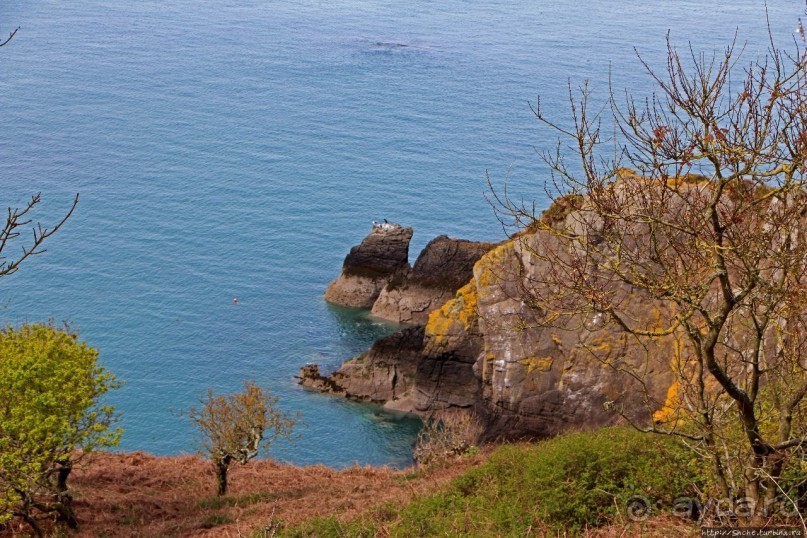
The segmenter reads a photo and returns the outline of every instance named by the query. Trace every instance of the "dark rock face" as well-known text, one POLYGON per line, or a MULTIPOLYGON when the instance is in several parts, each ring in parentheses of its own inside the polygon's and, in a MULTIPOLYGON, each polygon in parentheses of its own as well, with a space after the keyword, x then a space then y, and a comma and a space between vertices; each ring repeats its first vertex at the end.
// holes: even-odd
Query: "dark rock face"
POLYGON ((417 365, 423 350, 424 329, 420 326, 401 330, 376 341, 368 352, 344 363, 336 372, 326 377, 321 376, 317 365, 310 365, 303 368, 299 377, 302 385, 318 390, 342 395, 351 399, 383 404, 392 409, 410 410, 412 393, 417 365))
POLYGON ((468 408, 479 402, 482 389, 480 376, 474 371, 474 366, 484 347, 484 340, 479 328, 478 317, 476 313, 478 298, 474 284, 470 283, 457 290, 452 299, 430 315, 425 331, 425 344, 415 379, 415 389, 414 407, 417 412, 423 414, 433 414, 451 408, 468 408))
POLYGON ((330 376, 332 380, 343 388, 346 396, 352 399, 382 404, 395 408, 409 408, 415 373, 423 346, 423 327, 414 327, 401 330, 375 342, 369 352, 345 363, 340 369, 330 376))
MULTIPOLYGON (((480 402, 487 419, 487 437, 546 437, 573 428, 590 428, 614 424, 621 420, 620 415, 604 405, 609 402, 636 421, 645 422, 653 411, 662 408, 673 380, 671 366, 675 360, 675 346, 672 338, 643 343, 627 337, 619 328, 605 323, 602 314, 576 315, 546 324, 544 312, 523 303, 523 289, 545 279, 541 276, 552 270, 549 260, 535 256, 554 238, 545 232, 537 232, 507 242, 486 256, 475 268, 474 284, 478 293, 477 316, 485 346, 474 367, 482 383, 480 402), (643 387, 626 371, 644 371, 643 387)), ((620 284, 625 300, 621 308, 648 322, 668 317, 658 304, 625 285, 620 284)))
POLYGON ((396 275, 406 272, 409 268, 408 257, 409 245, 413 232, 412 228, 389 224, 375 226, 359 245, 353 247, 345 259, 341 275, 329 285, 325 293, 325 299, 330 302, 344 306, 359 308, 371 308, 386 284, 396 275))
POLYGON ((476 242, 460 239, 453 239, 443 235, 432 240, 422 251, 408 276, 406 284, 417 285, 428 288, 450 289, 452 294, 469 282, 473 275, 473 269, 476 262, 496 245, 492 243, 476 242))
POLYGON ((453 297, 455 292, 472 278, 474 264, 496 245, 489 243, 475 242, 440 236, 430 242, 420 254, 413 268, 406 273, 400 273, 393 278, 381 292, 372 309, 373 315, 399 323, 425 325, 431 312, 453 297))

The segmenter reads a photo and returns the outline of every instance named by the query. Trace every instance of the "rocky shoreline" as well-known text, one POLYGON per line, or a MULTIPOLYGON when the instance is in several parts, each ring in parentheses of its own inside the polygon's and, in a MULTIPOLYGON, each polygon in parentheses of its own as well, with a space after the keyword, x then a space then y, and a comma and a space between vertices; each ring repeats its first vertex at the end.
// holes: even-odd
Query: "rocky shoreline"
MULTIPOLYGON (((314 364, 304 367, 299 380, 303 386, 360 401, 372 402, 394 410, 430 416, 463 410, 474 413, 483 422, 486 439, 545 437, 568 430, 593 428, 623 422, 620 414, 640 420, 662 408, 672 389, 670 343, 661 341, 652 349, 627 340, 616 329, 603 326, 598 317, 572 316, 562 325, 546 323, 547 313, 523 299, 522 288, 540 281, 542 272, 553 270, 537 253, 553 237, 540 227, 497 244, 468 241, 440 236, 429 243, 410 268, 407 254, 413 229, 387 223, 374 228, 346 257, 340 276, 327 287, 326 300, 341 305, 368 309, 375 316, 410 326, 376 341, 367 352, 344 363, 338 370, 325 377, 314 364), (650 357, 649 371, 644 388, 622 375, 620 365, 636 365, 650 357)), ((655 305, 639 294, 626 290, 634 310, 652 318, 662 316, 655 305)), ((544 214, 559 222, 566 218, 574 208, 552 207, 544 214)))

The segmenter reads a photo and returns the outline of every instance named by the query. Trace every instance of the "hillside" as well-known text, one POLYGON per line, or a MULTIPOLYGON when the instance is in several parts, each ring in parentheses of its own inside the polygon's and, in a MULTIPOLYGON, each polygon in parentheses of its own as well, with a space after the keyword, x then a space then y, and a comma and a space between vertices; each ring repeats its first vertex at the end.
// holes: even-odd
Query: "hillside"
MULTIPOLYGON (((210 463, 194 456, 159 457, 140 452, 115 454, 96 454, 84 465, 76 468, 70 479, 80 526, 78 532, 61 531, 77 538, 172 537, 210 537, 231 538, 250 535, 255 530, 275 524, 292 525, 312 516, 336 514, 346 517, 356 516, 370 506, 382 502, 405 503, 416 496, 433 491, 480 460, 467 458, 454 465, 424 473, 415 473, 384 468, 354 467, 339 471, 322 466, 299 467, 263 460, 231 468, 230 495, 218 498, 214 495, 215 481, 210 463)), ((18 522, 0 536, 11 537, 29 536, 31 530, 18 522)))

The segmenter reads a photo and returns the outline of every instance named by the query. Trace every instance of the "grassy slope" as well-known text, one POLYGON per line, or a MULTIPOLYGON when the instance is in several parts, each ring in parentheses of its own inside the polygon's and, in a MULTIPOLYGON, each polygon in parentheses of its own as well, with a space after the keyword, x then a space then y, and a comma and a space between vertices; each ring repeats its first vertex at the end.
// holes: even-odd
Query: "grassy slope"
POLYGON ((660 536, 683 535, 695 531, 690 523, 670 517, 656 517, 648 522, 632 522, 627 516, 627 499, 636 494, 652 499, 658 515, 678 496, 692 493, 692 482, 699 480, 693 472, 689 454, 669 439, 649 436, 624 428, 609 428, 593 433, 568 435, 538 444, 505 445, 494 452, 487 462, 468 470, 435 493, 420 496, 403 508, 388 503, 353 519, 341 515, 313 518, 299 525, 284 529, 280 536, 526 536, 595 534, 593 528, 601 535, 633 535, 641 533, 660 536))

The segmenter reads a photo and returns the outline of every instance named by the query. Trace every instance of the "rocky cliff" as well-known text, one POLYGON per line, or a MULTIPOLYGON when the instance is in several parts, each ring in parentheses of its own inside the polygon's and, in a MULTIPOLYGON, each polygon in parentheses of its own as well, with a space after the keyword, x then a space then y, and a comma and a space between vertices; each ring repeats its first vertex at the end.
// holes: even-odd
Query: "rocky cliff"
POLYGON ((452 297, 457 290, 472 278, 474 264, 495 245, 490 243, 476 242, 440 236, 432 240, 419 255, 413 267, 408 265, 408 249, 413 230, 396 224, 385 223, 375 226, 359 245, 353 247, 344 262, 341 275, 329 285, 325 293, 325 299, 338 305, 361 308, 371 308, 371 315, 401 324, 425 325, 430 313, 452 297))
POLYGON ((431 241, 420 254, 412 269, 393 278, 380 293, 372 308, 373 315, 399 323, 425 325, 431 312, 453 297, 454 293, 472 278, 474 264, 495 245, 486 243, 455 239, 444 236, 439 236, 431 241))
MULTIPOLYGON (((566 430, 611 424, 621 420, 613 408, 641 420, 662 407, 672 388, 671 365, 677 360, 673 338, 655 343, 630 340, 613 327, 605 326, 598 315, 575 314, 559 320, 528 300, 524 290, 545 280, 542 276, 553 270, 552 263, 539 253, 556 239, 541 226, 496 246, 485 244, 468 245, 439 237, 427 247, 412 269, 398 272, 387 283, 373 306, 373 312, 394 319, 425 323, 422 328, 408 329, 377 341, 369 352, 348 362, 327 378, 325 389, 361 400, 369 400, 398 409, 431 416, 456 407, 475 411, 486 423, 488 437, 542 437, 566 430), (437 278, 442 288, 455 287, 449 299, 439 304, 447 294, 432 294, 427 302, 424 291, 437 278), (455 263, 443 264, 444 273, 431 272, 436 265, 430 256, 450 252, 455 263), (623 372, 641 366, 646 370, 644 387, 623 372), (464 272, 472 264, 472 275, 464 272)), ((658 325, 664 315, 654 303, 636 291, 626 287, 619 292, 626 297, 624 307, 658 325)), ((573 205, 555 206, 546 212, 550 218, 563 221, 576 209, 573 205)))
MULTIPOLYGON (((536 254, 554 239, 548 233, 538 232, 508 241, 479 262, 475 268, 473 285, 477 294, 476 321, 484 342, 473 368, 481 383, 479 410, 488 418, 489 435, 510 437, 551 435, 572 428, 585 428, 612 424, 620 420, 617 409, 637 420, 645 420, 652 411, 662 407, 672 381, 670 349, 674 349, 672 339, 655 342, 642 342, 628 338, 614 326, 605 326, 601 314, 581 314, 550 320, 551 315, 524 299, 524 290, 544 280, 542 274, 552 270, 551 263, 536 254), (645 367, 644 387, 625 372, 638 370, 640 366, 645 367), (606 409, 605 402, 612 402, 612 408, 606 409)), ((663 314, 656 305, 640 294, 624 288, 627 299, 624 307, 658 325, 663 314)), ((427 338, 438 331, 427 325, 427 338)))
POLYGON ((329 302, 355 308, 371 308, 382 290, 395 276, 405 273, 409 268, 408 258, 409 244, 413 234, 412 228, 405 228, 398 225, 374 225, 372 230, 359 245, 353 247, 345 259, 340 276, 327 287, 325 297, 329 302))

